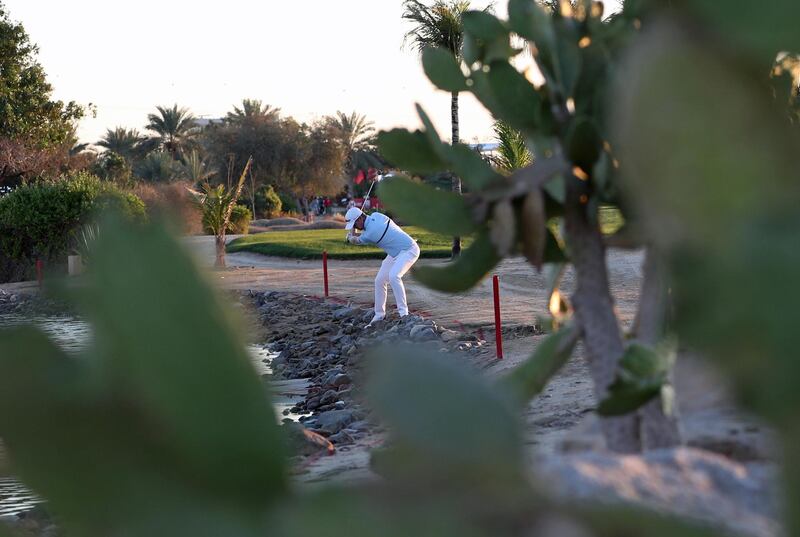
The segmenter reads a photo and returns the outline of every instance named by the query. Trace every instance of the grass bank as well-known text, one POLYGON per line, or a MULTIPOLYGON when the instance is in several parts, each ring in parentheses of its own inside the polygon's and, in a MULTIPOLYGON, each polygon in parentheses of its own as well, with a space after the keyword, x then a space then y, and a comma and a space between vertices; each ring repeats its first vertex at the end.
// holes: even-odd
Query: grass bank
MULTIPOLYGON (((340 229, 320 229, 270 232, 254 234, 234 240, 227 246, 227 253, 249 252, 272 256, 307 259, 318 259, 322 257, 322 252, 326 250, 331 259, 379 259, 384 257, 385 253, 376 247, 356 246, 345 243, 345 231, 340 229)), ((416 239, 420 247, 422 258, 447 258, 451 256, 452 238, 416 227, 403 227, 409 234, 416 239)), ((622 226, 623 220, 619 212, 615 209, 603 207, 600 212, 600 221, 604 233, 612 233, 622 226)), ((462 247, 466 248, 471 242, 471 238, 464 238, 462 247)))
MULTIPOLYGON (((268 232, 251 235, 234 240, 227 247, 228 253, 243 252, 252 252, 264 255, 308 259, 318 259, 322 257, 322 252, 326 250, 331 259, 380 259, 386 256, 384 251, 374 247, 352 245, 345 243, 345 230, 302 230, 300 231, 268 232)), ((417 240, 421 250, 421 258, 449 258, 451 253, 452 238, 415 227, 404 227, 404 230, 417 240)), ((464 246, 469 245, 470 239, 465 237, 464 246)))

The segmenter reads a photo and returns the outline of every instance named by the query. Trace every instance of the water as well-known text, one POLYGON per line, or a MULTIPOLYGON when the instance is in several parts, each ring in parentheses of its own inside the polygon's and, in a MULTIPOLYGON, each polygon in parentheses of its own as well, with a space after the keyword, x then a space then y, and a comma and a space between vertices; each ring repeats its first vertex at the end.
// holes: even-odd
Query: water
MULTIPOLYGON (((4 328, 26 324, 36 326, 44 332, 55 342, 66 351, 70 353, 78 353, 87 346, 91 340, 92 334, 90 325, 82 320, 67 316, 39 317, 24 318, 18 315, 1 314, 0 319, 0 328, 4 328)), ((0 476, 0 518, 11 516, 27 511, 42 501, 13 478, 0 476)), ((258 345, 252 345, 248 347, 255 370, 260 375, 271 375, 272 371, 267 360, 271 360, 275 356, 270 351, 258 345)), ((294 401, 292 397, 283 395, 276 398, 273 405, 279 420, 284 418, 283 411, 294 406, 294 401)), ((0 457, 2 457, 2 446, 0 442, 0 457)))

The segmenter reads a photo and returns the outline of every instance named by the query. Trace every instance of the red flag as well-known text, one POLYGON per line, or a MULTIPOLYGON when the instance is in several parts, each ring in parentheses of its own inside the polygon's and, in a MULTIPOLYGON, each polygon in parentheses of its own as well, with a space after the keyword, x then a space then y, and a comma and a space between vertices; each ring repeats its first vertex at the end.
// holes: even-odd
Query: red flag
POLYGON ((355 184, 361 184, 365 179, 365 175, 363 170, 359 170, 357 175, 354 180, 355 184))
POLYGON ((368 176, 367 176, 370 181, 373 181, 376 177, 377 173, 375 169, 374 168, 370 168, 368 171, 368 176))

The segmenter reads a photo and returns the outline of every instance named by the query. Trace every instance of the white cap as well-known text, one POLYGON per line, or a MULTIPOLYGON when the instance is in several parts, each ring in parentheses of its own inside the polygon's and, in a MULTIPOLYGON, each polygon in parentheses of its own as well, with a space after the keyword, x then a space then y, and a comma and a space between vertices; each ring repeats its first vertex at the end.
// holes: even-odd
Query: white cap
POLYGON ((345 216, 346 224, 345 229, 350 230, 352 229, 357 219, 364 214, 362 210, 356 207, 351 207, 347 212, 345 216))

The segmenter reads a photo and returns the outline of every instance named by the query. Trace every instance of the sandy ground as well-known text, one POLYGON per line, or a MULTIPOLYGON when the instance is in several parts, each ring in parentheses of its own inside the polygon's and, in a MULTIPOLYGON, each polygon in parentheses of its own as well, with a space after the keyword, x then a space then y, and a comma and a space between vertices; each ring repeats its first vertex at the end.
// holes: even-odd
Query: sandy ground
MULTIPOLYGON (((701 360, 682 356, 676 369, 676 383, 684 436, 689 444, 714 450, 747 461, 773 457, 770 434, 758 423, 734 407, 724 381, 701 360)), ((530 404, 526 414, 531 457, 562 451, 578 451, 602 448, 602 441, 592 409, 595 405, 591 381, 582 352, 579 348, 574 357, 552 381, 545 392, 530 404)), ((211 282, 225 289, 277 290, 318 296, 323 294, 322 261, 307 261, 265 257, 257 254, 238 253, 227 255, 228 269, 221 271, 208 270, 211 282)), ((494 327, 491 282, 488 278, 468 293, 449 295, 428 290, 409 277, 405 278, 409 303, 413 310, 430 316, 440 324, 474 330, 482 327, 488 332, 494 327)), ((543 278, 521 258, 503 261, 494 273, 499 274, 504 329, 534 324, 537 316, 547 312, 547 298, 543 278)), ((618 314, 624 326, 629 326, 635 315, 642 273, 643 253, 611 250, 608 255, 610 278, 618 314)), ((374 277, 380 264, 378 260, 341 261, 331 260, 329 266, 331 296, 338 300, 367 304, 372 302, 374 277)), ((308 472, 301 481, 319 481, 334 478, 345 480, 363 478, 368 457, 362 444, 332 457, 309 462, 308 472)), ((544 336, 529 336, 505 341, 505 360, 487 362, 487 374, 497 377, 529 356, 544 336)), ((183 242, 200 265, 210 269, 214 259, 213 237, 188 237, 183 242)), ((567 272, 561 288, 569 293, 574 284, 573 273, 567 272)), ((5 288, 18 291, 35 287, 31 284, 15 284, 5 288)), ((443 260, 421 260, 419 264, 445 264, 443 260)))
MULTIPOLYGON (((724 380, 703 361, 689 356, 681 356, 676 367, 675 382, 680 407, 682 431, 687 444, 723 453, 741 461, 770 459, 774 457, 771 435, 762 425, 736 408, 724 380)), ((526 411, 527 435, 531 458, 559 452, 603 449, 603 442, 593 409, 596 404, 587 365, 581 348, 549 385, 545 392, 532 402, 526 411)), ((323 295, 322 261, 305 261, 266 257, 256 254, 239 253, 228 255, 229 270, 208 275, 224 288, 291 291, 300 294, 323 295)), ((409 303, 412 309, 430 316, 441 324, 475 330, 483 328, 490 332, 494 324, 491 281, 490 277, 468 292, 456 295, 443 294, 425 288, 408 275, 405 279, 409 303)), ((547 296, 543 277, 522 259, 505 260, 494 272, 499 276, 504 330, 518 326, 530 326, 547 311, 547 296)), ((642 275, 643 253, 612 249, 608 254, 609 275, 618 315, 625 327, 629 327, 635 317, 642 275)), ((330 294, 337 299, 364 304, 371 304, 374 277, 379 265, 379 260, 342 261, 333 259, 329 264, 330 294)), ((355 447, 330 459, 311 462, 304 480, 313 482, 333 478, 345 480, 364 478, 367 458, 363 445, 355 447)), ((529 336, 505 340, 505 360, 488 362, 487 373, 496 378, 529 356, 544 336, 529 336)), ((201 264, 207 266, 214 260, 213 241, 203 237, 192 237, 184 241, 201 264)), ((570 293, 575 283, 573 272, 566 272, 561 289, 570 293)), ((443 260, 421 260, 419 264, 445 264, 443 260)))

